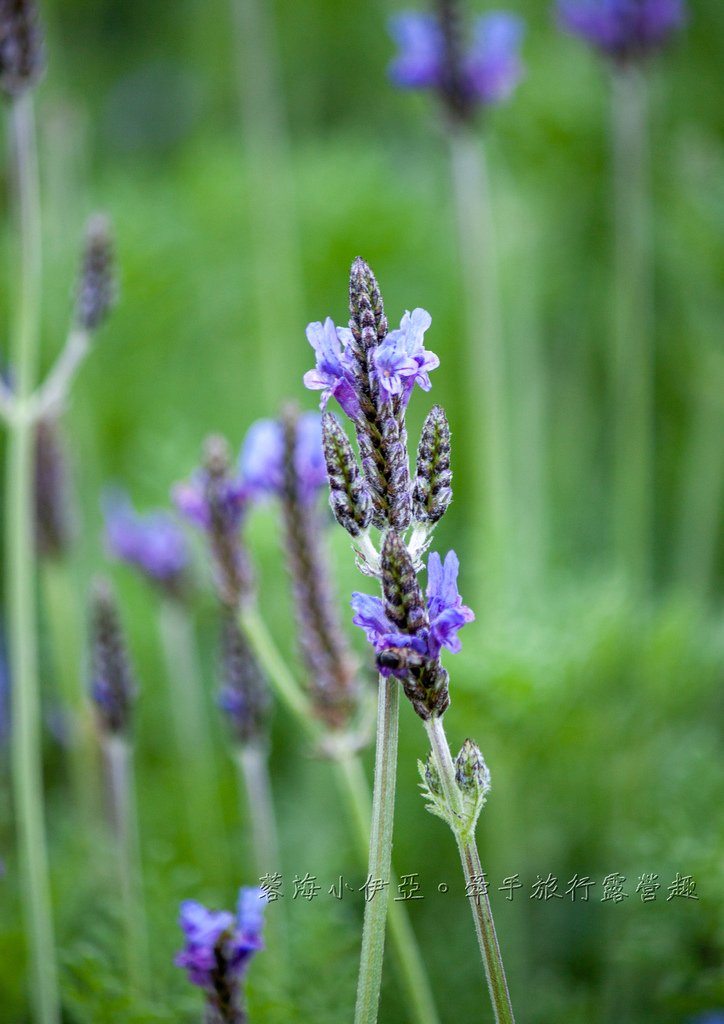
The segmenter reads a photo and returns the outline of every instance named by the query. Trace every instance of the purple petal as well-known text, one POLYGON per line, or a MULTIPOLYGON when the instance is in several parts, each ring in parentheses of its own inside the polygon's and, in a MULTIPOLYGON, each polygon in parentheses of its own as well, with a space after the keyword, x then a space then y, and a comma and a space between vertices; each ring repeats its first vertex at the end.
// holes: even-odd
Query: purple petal
POLYGON ((491 12, 476 19, 473 44, 464 61, 465 80, 472 96, 484 104, 499 103, 509 97, 522 77, 523 70, 519 54, 520 45, 524 32, 524 25, 521 19, 507 12, 491 12))
POLYGON ((389 20, 389 32, 400 49, 390 66, 389 73, 393 83, 404 88, 428 88, 438 86, 442 80, 444 43, 437 19, 431 15, 408 12, 397 15, 389 20))

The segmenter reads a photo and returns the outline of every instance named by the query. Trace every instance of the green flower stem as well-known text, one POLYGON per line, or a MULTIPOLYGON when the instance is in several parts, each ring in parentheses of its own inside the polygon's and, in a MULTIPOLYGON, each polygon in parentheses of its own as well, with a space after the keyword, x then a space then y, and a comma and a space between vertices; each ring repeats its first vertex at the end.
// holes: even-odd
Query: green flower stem
MULTIPOLYGON (((244 793, 246 806, 251 823, 251 831, 256 869, 259 877, 282 870, 274 805, 268 762, 268 751, 265 744, 251 743, 238 747, 235 755, 240 785, 244 793)), ((287 989, 289 974, 289 952, 287 938, 288 932, 282 908, 279 906, 269 913, 266 925, 267 947, 271 950, 274 967, 274 979, 277 990, 287 989)))
MULTIPOLYGON (((298 722, 312 742, 318 745, 324 740, 324 731, 314 715, 310 702, 288 669, 256 607, 250 605, 243 608, 240 614, 241 623, 258 658, 268 675, 279 697, 298 722)), ((396 954, 402 980, 406 987, 408 1000, 417 1024, 439 1024, 425 968, 405 908, 401 903, 392 900, 389 906, 390 935, 396 954)), ((340 788, 349 806, 363 862, 368 858, 370 838, 371 802, 367 783, 359 756, 348 752, 341 752, 332 760, 340 788)), ((395 884, 389 865, 383 878, 395 884)), ((379 898, 378 893, 367 907, 372 905, 379 898)))
POLYGON ((501 585, 507 585, 511 554, 509 527, 512 520, 510 446, 505 365, 498 283, 495 234, 485 149, 471 129, 460 127, 450 131, 450 154, 466 323, 467 352, 465 377, 467 430, 470 437, 482 436, 482 447, 470 446, 471 456, 465 475, 471 482, 472 491, 467 507, 472 510, 472 528, 476 532, 469 549, 482 551, 485 565, 477 567, 476 578, 486 578, 492 591, 499 595, 501 585))
POLYGON ((130 992, 137 997, 149 991, 148 946, 140 861, 132 750, 127 740, 119 736, 108 736, 103 739, 103 751, 109 790, 109 806, 112 829, 117 850, 119 879, 125 926, 126 960, 130 992))
POLYGON ((20 870, 28 939, 29 973, 35 1019, 42 1024, 59 1024, 60 1010, 45 832, 40 733, 40 705, 37 663, 36 560, 34 538, 34 431, 26 408, 34 387, 38 352, 41 269, 40 209, 33 109, 31 96, 26 93, 13 101, 10 112, 11 147, 14 163, 20 249, 18 261, 17 304, 12 350, 16 403, 10 425, 7 457, 5 558, 7 567, 6 591, 10 670, 13 692, 12 768, 20 870))
POLYGON ((293 337, 302 319, 304 307, 304 285, 300 271, 302 260, 294 184, 293 164, 278 48, 274 8, 264 0, 230 0, 237 54, 238 81, 246 168, 249 180, 248 195, 249 230, 253 254, 252 265, 253 307, 261 366, 261 385, 267 403, 278 401, 279 351, 274 340, 281 336, 293 337), (285 301, 276 308, 267 299, 279 279, 285 281, 285 301))
POLYGON ((260 875, 281 870, 281 863, 271 784, 268 767, 268 752, 263 745, 249 743, 238 748, 236 759, 240 778, 245 794, 251 822, 256 868, 260 875))
MULTIPOLYGON (((514 1024, 514 1016, 507 985, 504 967, 497 938, 490 902, 486 891, 477 896, 470 897, 470 903, 496 1024, 514 1024)), ((462 819, 462 808, 460 792, 455 779, 455 770, 441 717, 434 716, 424 723, 430 742, 434 764, 438 773, 447 805, 454 819, 462 819)), ((452 827, 459 850, 467 891, 478 891, 483 878, 483 874, 473 830, 467 831, 461 827, 452 827)))
POLYGON ((400 685, 397 680, 380 677, 378 694, 377 737, 368 865, 368 881, 382 880, 386 884, 365 903, 362 943, 355 1013, 355 1024, 376 1024, 380 996, 390 878, 396 782, 400 685))
POLYGON ((612 372, 614 427, 613 529, 615 554, 620 568, 626 572, 631 583, 639 589, 646 587, 650 579, 652 551, 652 496, 654 451, 653 410, 652 286, 649 247, 650 236, 648 182, 646 82, 641 70, 632 66, 615 70, 612 82, 612 125, 615 252, 614 257, 612 372))
POLYGON ((220 837, 224 854, 229 852, 218 798, 219 788, 209 715, 202 684, 202 676, 192 619, 180 601, 168 598, 161 603, 159 615, 159 630, 164 657, 179 758, 186 794, 185 806, 188 834, 195 848, 197 863, 204 865, 212 853, 216 862, 219 852, 209 843, 209 837, 220 837))
MULTIPOLYGON (((397 961, 399 972, 407 991, 407 996, 415 1018, 421 1024, 438 1024, 439 1020, 433 999, 427 974, 419 953, 406 908, 393 898, 389 902, 387 911, 390 935, 397 961)), ((363 859, 367 857, 372 809, 368 784, 360 758, 353 755, 335 760, 340 785, 353 815, 357 841, 363 859)), ((391 871, 389 888, 394 891, 397 887, 397 877, 391 871)))
POLYGON ((80 810, 86 820, 96 821, 100 807, 100 795, 96 759, 96 743, 93 718, 87 696, 85 674, 78 669, 83 663, 83 629, 84 611, 79 606, 79 589, 67 557, 44 559, 41 569, 41 581, 56 680, 65 712, 69 718, 71 732, 69 757, 71 761, 72 782, 80 810))

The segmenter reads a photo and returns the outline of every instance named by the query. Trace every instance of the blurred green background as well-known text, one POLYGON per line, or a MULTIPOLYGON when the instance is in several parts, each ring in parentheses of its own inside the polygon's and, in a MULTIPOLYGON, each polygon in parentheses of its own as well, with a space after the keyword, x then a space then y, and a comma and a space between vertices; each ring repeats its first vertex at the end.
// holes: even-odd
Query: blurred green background
MULTIPOLYGON (((454 749, 470 734, 480 743, 492 772, 493 790, 478 829, 514 1004, 521 1022, 683 1022, 699 1011, 724 1007, 724 780, 722 773, 724 354, 721 348, 724 199, 721 82, 724 7, 713 0, 690 4, 690 25, 650 67, 656 370, 655 587, 642 599, 613 571, 610 540, 610 408, 606 372, 610 334, 611 226, 608 74, 592 53, 556 29, 548 3, 510 3, 527 21, 525 80, 512 100, 484 121, 498 233, 514 467, 516 575, 513 593, 464 630, 462 655, 449 659, 453 704, 445 720, 454 749), (597 880, 589 903, 530 899, 532 882, 551 873, 564 885, 576 873, 597 880), (623 904, 600 903, 601 881, 611 871, 627 876, 623 904), (695 878, 699 900, 665 900, 676 871, 695 878), (656 902, 644 905, 634 890, 640 875, 651 871, 662 885, 656 902), (525 886, 510 904, 496 886, 516 872, 525 886)), ((300 378, 313 363, 303 328, 326 315, 345 323, 348 264, 361 253, 377 272, 391 321, 419 304, 434 318, 427 345, 441 357, 430 398, 418 392, 409 412, 412 443, 433 398, 445 406, 455 434, 453 467, 473 457, 480 438, 462 431, 462 301, 444 127, 432 97, 395 92, 387 81, 389 4, 284 3, 46 0, 49 69, 38 95, 46 273, 42 363, 49 365, 64 340, 84 218, 97 207, 110 212, 117 238, 122 300, 77 381, 65 422, 76 493, 78 537, 69 565, 81 617, 89 576, 105 565, 98 494, 110 480, 124 485, 141 508, 167 504, 170 486, 195 466, 205 434, 220 430, 237 447, 253 419, 275 414, 287 398, 315 407, 300 378)), ((222 723, 216 723, 221 805, 229 842, 209 834, 207 856, 198 856, 179 816, 179 768, 168 727, 168 693, 156 630, 157 599, 131 571, 113 566, 142 693, 137 724, 140 816, 156 997, 148 1006, 128 1006, 124 992, 112 859, 101 835, 80 835, 69 800, 66 755, 57 738, 57 701, 46 618, 43 643, 51 861, 67 1022, 197 1021, 201 1001, 171 960, 180 943, 176 907, 184 897, 230 906, 236 885, 254 883, 250 849, 222 723)), ((351 1019, 363 905, 360 895, 338 902, 325 893, 339 875, 364 883, 327 765, 313 757, 284 711, 277 710, 271 765, 281 826, 295 994, 280 1006, 269 952, 251 974, 251 1020, 318 1022, 351 1019), (314 902, 291 901, 291 879, 309 870, 324 888, 314 902)), ((394 858, 399 872, 418 872, 426 899, 408 904, 444 1022, 491 1019, 452 838, 422 807, 414 761, 426 751, 421 724, 403 706, 394 858)), ((28 1021, 4 746, 0 811, 0 1022, 28 1021)), ((296 665, 290 601, 277 520, 266 511, 253 517, 248 536, 271 629, 296 665)), ((479 586, 473 575, 465 479, 456 479, 456 496, 435 545, 460 553, 464 597, 479 586)), ((215 685, 216 612, 210 595, 200 594, 197 611, 210 705, 215 685)), ((360 585, 343 530, 328 530, 341 602, 360 585)), ((1 309, 8 310, 14 252, 3 172, 1 309)), ((403 1024, 407 1014, 391 964, 386 968, 380 1021, 403 1024)))

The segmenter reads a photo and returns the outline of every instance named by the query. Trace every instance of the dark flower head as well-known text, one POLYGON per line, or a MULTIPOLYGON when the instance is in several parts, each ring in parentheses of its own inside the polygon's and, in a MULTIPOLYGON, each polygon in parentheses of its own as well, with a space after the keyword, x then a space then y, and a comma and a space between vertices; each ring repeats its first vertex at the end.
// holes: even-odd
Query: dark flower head
POLYGON ((137 691, 130 664, 115 597, 110 584, 105 580, 96 580, 91 593, 91 693, 102 729, 109 734, 124 734, 129 730, 132 704, 137 691))
POLYGON ((455 12, 449 9, 455 5, 441 4, 440 15, 432 15, 407 12, 391 19, 390 31, 400 50, 389 68, 392 81, 400 87, 415 89, 433 89, 438 92, 453 118, 467 120, 478 106, 494 105, 508 98, 520 80, 523 72, 519 51, 524 29, 521 19, 510 13, 499 11, 491 12, 476 19, 473 27, 472 42, 467 48, 458 45, 457 23, 451 24, 455 12))
MULTIPOLYGON (((255 494, 281 494, 284 484, 284 446, 283 427, 279 420, 263 419, 251 425, 243 443, 240 458, 240 472, 250 491, 255 494)), ((321 488, 327 485, 327 474, 322 443, 322 421, 319 413, 307 412, 298 416, 296 430, 295 466, 297 483, 302 500, 313 500, 321 488)))
POLYGON ((175 957, 175 964, 186 970, 189 981, 204 990, 208 1005, 218 1013, 219 1019, 230 1024, 244 1019, 241 1014, 241 982, 254 954, 264 948, 262 937, 263 913, 266 901, 264 893, 259 888, 241 887, 239 894, 236 913, 211 911, 196 901, 183 901, 180 910, 180 924, 185 936, 185 946, 175 957))
POLYGON ((73 528, 69 498, 68 473, 65 448, 59 424, 54 419, 44 418, 37 423, 35 442, 35 514, 36 538, 39 554, 49 558, 61 557, 68 549, 72 538, 73 528))
POLYGON ((625 62, 639 58, 662 46, 673 32, 682 26, 685 20, 685 0, 558 0, 557 11, 560 24, 567 30, 584 39, 607 56, 618 62, 625 62))
POLYGON ((17 97, 34 84, 42 75, 45 65, 45 58, 42 32, 38 21, 37 6, 32 0, 0 0, 0 89, 9 97, 17 97))
POLYGON ((138 568, 153 582, 171 591, 177 591, 181 585, 188 565, 188 553, 186 541, 180 528, 169 514, 161 510, 141 515, 136 512, 128 496, 120 490, 111 490, 104 495, 103 504, 108 549, 113 556, 138 568))
POLYGON ((88 221, 85 232, 85 241, 76 304, 76 316, 79 326, 89 331, 93 331, 100 327, 116 301, 117 285, 115 273, 113 245, 109 220, 104 214, 96 213, 88 221))

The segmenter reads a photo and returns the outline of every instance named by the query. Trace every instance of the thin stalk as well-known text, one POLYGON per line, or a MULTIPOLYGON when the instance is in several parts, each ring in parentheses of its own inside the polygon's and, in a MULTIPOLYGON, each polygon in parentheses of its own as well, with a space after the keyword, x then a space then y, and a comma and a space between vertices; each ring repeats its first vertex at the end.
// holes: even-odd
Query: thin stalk
POLYGON ((202 684, 202 676, 192 619, 181 602, 170 598, 161 603, 159 614, 159 629, 170 692, 170 702, 181 769, 183 773, 186 797, 185 804, 189 837, 195 846, 198 863, 203 864, 208 861, 210 846, 209 837, 218 837, 222 840, 224 851, 228 850, 225 830, 220 811, 219 788, 209 715, 202 684))
POLYGON ((400 685, 396 679, 380 677, 378 695, 377 736, 368 865, 368 881, 382 880, 386 884, 365 903, 362 941, 355 1013, 355 1024, 376 1024, 380 995, 390 877, 396 782, 400 685))
MULTIPOLYGON (((474 834, 453 826, 453 830, 458 847, 468 892, 484 892, 469 898, 496 1024, 514 1024, 514 1016, 507 985, 505 972, 486 886, 481 884, 484 878, 474 834)), ((430 742, 434 763, 438 773, 448 807, 456 818, 461 817, 461 799, 455 778, 455 770, 441 717, 434 716, 424 723, 430 742)))
POLYGON ((83 663, 83 615, 78 604, 79 589, 74 585, 73 574, 66 559, 51 558, 42 563, 41 580, 56 678, 64 711, 70 723, 70 751, 72 783, 82 813, 87 820, 96 820, 100 802, 96 765, 96 752, 93 720, 87 696, 86 681, 81 667, 83 663))
POLYGON ((505 361, 498 282, 496 242, 487 162, 482 144, 469 128, 461 127, 450 131, 450 153, 461 272, 463 281, 467 347, 465 384, 466 392, 466 426, 470 437, 479 437, 482 430, 482 447, 471 446, 471 456, 465 475, 470 480, 471 550, 482 553, 484 565, 477 567, 476 578, 484 575, 496 593, 507 582, 511 556, 509 528, 512 521, 510 452, 505 361))
POLYGON ((21 870, 30 966, 30 984, 35 1017, 42 1024, 58 1024, 60 1010, 46 844, 40 734, 40 705, 37 660, 36 558, 33 528, 34 430, 25 409, 34 387, 38 356, 41 271, 40 210, 33 105, 28 92, 13 101, 10 112, 11 146, 14 165, 20 246, 18 263, 17 306, 12 348, 12 362, 15 378, 16 414, 10 422, 7 454, 5 555, 7 567, 6 593, 7 605, 9 658, 13 695, 12 770, 17 827, 18 857, 21 870))
POLYGON ((257 322, 256 336, 262 341, 258 347, 262 358, 261 377, 266 399, 276 401, 279 371, 278 352, 275 339, 286 334, 292 335, 301 319, 304 304, 299 240, 291 154, 273 7, 263 0, 230 0, 237 51, 238 78, 245 149, 250 184, 248 210, 253 251, 252 276, 254 291, 254 311, 257 322), (285 281, 285 301, 274 310, 268 300, 269 291, 279 279, 285 281))
MULTIPOLYGON (((426 970, 419 953, 406 908, 394 898, 388 903, 388 925, 401 980, 407 992, 407 997, 415 1019, 420 1024, 440 1024, 435 1006, 426 970)), ((367 857, 372 805, 367 781, 360 758, 355 755, 341 757, 334 762, 341 789, 352 813, 358 847, 363 861, 367 857)), ((397 876, 390 872, 390 889, 397 889, 397 876)))
POLYGON ((682 465, 682 485, 678 519, 678 529, 674 570, 676 581, 699 599, 704 599, 710 590, 716 559, 717 544, 722 515, 722 496, 724 492, 724 456, 721 450, 721 439, 724 434, 724 406, 722 384, 724 380, 724 358, 718 350, 702 352, 701 363, 691 398, 690 432, 682 465))
MULTIPOLYGON (((251 743, 238 747, 235 758, 241 787, 244 792, 250 821, 256 871, 259 877, 281 871, 278 835, 268 760, 268 751, 264 745, 251 743)), ((266 926, 268 947, 272 952, 276 989, 285 989, 288 983, 289 969, 289 952, 287 938, 288 930, 282 913, 269 913, 266 926)))
POLYGON ((612 144, 614 215, 614 261, 612 371, 614 429, 613 522, 614 549, 618 564, 636 589, 646 588, 650 580, 652 552, 652 497, 654 466, 653 382, 654 376, 654 356, 652 338, 652 290, 650 256, 650 219, 648 186, 647 107, 646 81, 639 69, 632 66, 615 70, 612 81, 612 144))
POLYGON ((126 961, 130 991, 136 997, 148 991, 148 945, 141 872, 132 752, 129 743, 121 736, 106 736, 103 740, 103 751, 109 791, 109 807, 112 829, 117 851, 120 890, 123 908, 125 931, 126 961))
MULTIPOLYGON (((256 607, 248 606, 240 612, 241 623, 258 658, 282 702, 293 715, 312 742, 319 743, 324 734, 320 724, 314 717, 310 702, 288 669, 256 607)), ((390 937, 395 949, 402 980, 406 987, 408 1000, 417 1024, 439 1024, 424 964, 405 907, 393 900, 389 908, 390 937)), ((332 761, 339 785, 346 799, 355 829, 362 861, 368 860, 372 803, 359 755, 341 754, 332 761)), ((393 884, 394 877, 389 870, 384 879, 393 884)))
POLYGON ((239 777, 244 791, 251 821, 251 828, 256 866, 259 875, 279 871, 281 863, 279 851, 278 835, 268 765, 268 751, 258 744, 246 744, 239 747, 235 760, 239 771, 239 777))

